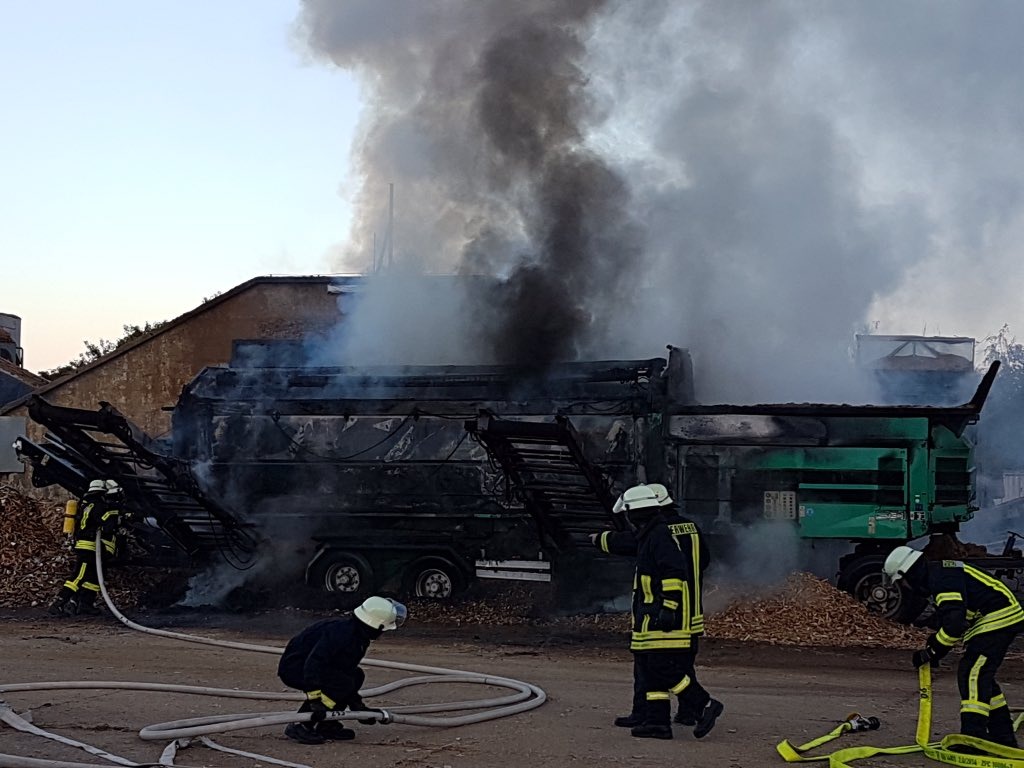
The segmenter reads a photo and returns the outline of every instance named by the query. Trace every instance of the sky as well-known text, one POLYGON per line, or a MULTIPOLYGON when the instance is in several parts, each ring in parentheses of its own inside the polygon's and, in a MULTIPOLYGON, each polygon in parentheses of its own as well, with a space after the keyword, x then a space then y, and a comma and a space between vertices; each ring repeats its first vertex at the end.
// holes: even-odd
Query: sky
POLYGON ((83 341, 120 338, 123 325, 167 320, 190 310, 207 297, 262 274, 325 274, 332 269, 328 253, 348 236, 349 153, 360 110, 359 89, 351 74, 315 63, 292 31, 300 6, 291 0, 196 0, 10 1, 0 2, 0 100, 0 312, 21 316, 25 367, 36 371, 61 365, 84 351, 83 341))
POLYGON ((0 3, 0 140, 0 311, 22 316, 26 366, 34 371, 63 363, 83 351, 82 341, 119 337, 122 325, 167 320, 255 275, 350 273, 366 268, 373 235, 381 233, 388 183, 396 184, 395 270, 485 274, 503 284, 499 293, 420 300, 415 282, 383 276, 363 300, 366 319, 331 350, 351 363, 368 350, 400 362, 544 362, 575 357, 645 357, 662 353, 666 343, 688 347, 695 356, 699 395, 708 402, 847 398, 844 362, 856 331, 976 336, 1023 328, 1024 243, 1024 49, 1017 38, 1024 7, 1014 0, 987 2, 764 0, 517 0, 277 0, 0 3))

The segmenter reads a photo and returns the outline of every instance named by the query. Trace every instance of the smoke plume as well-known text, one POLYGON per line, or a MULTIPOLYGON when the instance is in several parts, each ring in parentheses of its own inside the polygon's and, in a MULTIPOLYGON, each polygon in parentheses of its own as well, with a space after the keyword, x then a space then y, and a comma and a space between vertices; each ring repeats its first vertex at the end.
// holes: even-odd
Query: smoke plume
POLYGON ((1016 34, 1024 7, 1007 1, 981 4, 888 3, 822 4, 800 0, 651 2, 453 2, 305 0, 297 30, 315 54, 357 74, 363 84, 366 108, 353 159, 360 180, 350 246, 336 267, 362 270, 374 263, 372 242, 385 240, 388 183, 396 188, 395 265, 410 271, 484 275, 491 279, 459 293, 444 318, 418 298, 422 291, 371 290, 361 303, 369 317, 390 316, 388 324, 351 322, 343 355, 387 349, 402 363, 400 336, 430 323, 439 362, 533 362, 578 357, 642 357, 661 353, 666 342, 691 348, 700 400, 709 401, 865 399, 862 384, 851 377, 848 351, 854 332, 871 325, 881 332, 984 336, 1012 318, 1014 292, 1024 273, 1015 245, 1024 223, 1020 86, 1024 73, 1016 34))

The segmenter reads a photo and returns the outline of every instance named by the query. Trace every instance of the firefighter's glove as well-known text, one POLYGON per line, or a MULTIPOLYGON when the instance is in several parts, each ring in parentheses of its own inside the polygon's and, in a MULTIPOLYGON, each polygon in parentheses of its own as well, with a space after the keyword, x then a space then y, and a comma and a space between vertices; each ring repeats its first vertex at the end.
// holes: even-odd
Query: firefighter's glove
POLYGON ((308 701, 311 715, 310 723, 316 724, 325 720, 329 708, 318 698, 313 698, 308 701))
POLYGON ((913 657, 913 664, 915 668, 919 668, 929 663, 933 668, 938 666, 939 659, 930 647, 925 648, 914 652, 913 657))
MULTIPOLYGON (((360 696, 357 694, 350 698, 347 704, 348 709, 353 712, 357 712, 361 711, 372 712, 382 714, 382 711, 378 709, 367 707, 360 696)), ((376 724, 377 720, 372 718, 358 720, 359 723, 366 725, 376 724)))
MULTIPOLYGON (((364 719, 359 719, 358 722, 364 725, 373 725, 379 722, 379 720, 375 718, 368 718, 364 719)), ((373 708, 364 706, 362 710, 367 712, 374 713, 379 715, 383 715, 383 710, 377 708, 373 708)))
POLYGON ((657 618, 657 630, 664 632, 668 632, 679 628, 680 626, 678 611, 663 606, 659 611, 657 618))
POLYGON ((913 626, 918 628, 936 630, 940 628, 941 624, 941 618, 938 612, 933 612, 925 616, 920 616, 912 622, 913 626))
POLYGON ((930 636, 926 643, 926 647, 930 650, 933 666, 938 666, 938 662, 948 654, 952 647, 939 642, 937 633, 930 636))

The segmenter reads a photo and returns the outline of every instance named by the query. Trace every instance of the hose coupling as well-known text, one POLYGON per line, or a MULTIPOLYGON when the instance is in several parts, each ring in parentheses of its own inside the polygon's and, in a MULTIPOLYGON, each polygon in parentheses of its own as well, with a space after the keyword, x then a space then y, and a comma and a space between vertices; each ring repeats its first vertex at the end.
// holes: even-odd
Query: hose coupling
POLYGON ((381 709, 380 712, 381 714, 379 722, 381 724, 389 724, 393 722, 393 717, 391 713, 385 709, 381 709))
POLYGON ((865 717, 855 713, 848 718, 846 722, 849 723, 851 731, 855 732, 860 731, 877 730, 880 726, 880 721, 878 717, 873 716, 865 717))

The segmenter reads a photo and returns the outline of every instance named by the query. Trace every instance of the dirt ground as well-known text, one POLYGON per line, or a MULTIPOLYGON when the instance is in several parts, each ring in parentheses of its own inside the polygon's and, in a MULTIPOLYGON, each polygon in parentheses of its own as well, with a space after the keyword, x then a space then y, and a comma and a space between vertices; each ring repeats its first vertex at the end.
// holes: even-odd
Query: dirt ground
MULTIPOLYGON (((774 747, 784 737, 797 744, 825 733, 852 711, 881 718, 880 731, 844 736, 842 744, 902 745, 912 743, 917 711, 916 675, 906 652, 799 649, 706 642, 697 666, 702 683, 727 706, 713 733, 698 742, 687 729, 677 725, 674 741, 638 740, 611 721, 628 710, 631 692, 631 659, 622 641, 581 631, 559 633, 531 627, 412 626, 383 637, 371 647, 370 658, 441 666, 510 677, 533 683, 547 691, 548 702, 529 713, 459 728, 430 728, 396 725, 356 726, 356 741, 307 747, 287 740, 278 726, 216 735, 213 740, 226 746, 311 766, 496 768, 500 766, 594 766, 650 764, 757 768, 784 764, 774 747)), ((146 681, 272 691, 286 690, 275 677, 276 656, 188 643, 136 632, 108 617, 55 620, 36 612, 0 612, 0 684, 51 681, 98 680, 146 681)), ((292 704, 133 691, 65 691, 0 693, 16 713, 30 711, 37 727, 101 747, 136 762, 156 762, 165 744, 140 740, 137 733, 144 726, 183 718, 231 712, 266 712, 292 708, 292 704)), ((136 616, 139 623, 222 639, 279 646, 316 615, 287 611, 246 617, 213 614, 136 616)), ((102 763, 82 751, 0 725, 0 752, 27 757, 102 763)), ((437 685, 411 688, 370 703, 380 705, 481 697, 488 688, 437 685)), ((948 666, 937 674, 936 735, 955 730, 958 705, 953 670, 948 666)), ((177 765, 235 768, 257 765, 248 759, 196 747, 178 752, 177 765)), ((1017 681, 1024 666, 1020 659, 1009 659, 1002 676, 1011 705, 1019 701, 1017 681)), ((872 766, 922 765, 928 762, 918 755, 866 763, 872 766)), ((369 668, 368 686, 396 677, 394 672, 369 668)))

